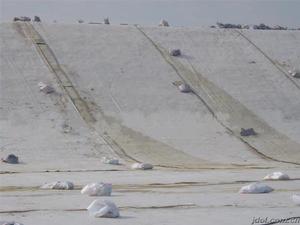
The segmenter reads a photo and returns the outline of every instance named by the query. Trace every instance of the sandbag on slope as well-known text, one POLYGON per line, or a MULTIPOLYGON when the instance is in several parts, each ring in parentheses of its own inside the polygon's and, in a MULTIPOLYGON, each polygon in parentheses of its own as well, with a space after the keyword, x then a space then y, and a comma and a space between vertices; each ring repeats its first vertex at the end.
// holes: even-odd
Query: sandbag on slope
POLYGON ((98 217, 112 218, 116 218, 120 216, 119 211, 119 210, 115 204, 113 202, 105 200, 105 201, 98 200, 94 200, 87 208, 88 211, 91 216, 98 217))
POLYGON ((81 190, 81 194, 86 194, 90 196, 110 196, 112 191, 112 185, 107 183, 91 183, 87 185, 81 190))
POLYGON ((252 183, 254 184, 250 184, 245 186, 240 189, 239 193, 244 194, 253 194, 264 193, 268 193, 273 191, 273 188, 270 187, 262 183, 252 183))
POLYGON ((72 182, 66 181, 54 181, 56 182, 47 183, 41 186, 40 188, 43 189, 49 189, 66 190, 70 190, 74 189, 74 184, 72 182))
POLYGON ((274 172, 270 174, 269 174, 263 178, 265 179, 263 180, 288 180, 290 179, 288 175, 284 173, 280 172, 274 172))

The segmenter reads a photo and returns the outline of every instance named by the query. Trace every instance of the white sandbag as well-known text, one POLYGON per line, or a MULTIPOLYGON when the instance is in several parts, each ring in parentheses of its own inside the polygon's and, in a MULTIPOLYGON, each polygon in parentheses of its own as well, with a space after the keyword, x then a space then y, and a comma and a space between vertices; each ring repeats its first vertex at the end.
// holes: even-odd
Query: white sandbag
POLYGON ((86 194, 90 196, 110 196, 112 191, 112 184, 104 183, 100 182, 102 183, 91 183, 87 185, 81 190, 81 194, 86 194))
POLYGON ((112 202, 107 200, 102 201, 100 200, 94 200, 87 208, 88 211, 90 216, 98 217, 115 218, 120 216, 119 214, 119 210, 116 205, 112 202))
POLYGON ((54 92, 54 88, 42 82, 39 82, 38 85, 40 89, 40 91, 41 91, 47 94, 54 92))
POLYGON ((298 195, 294 194, 293 196, 292 194, 292 199, 295 204, 299 206, 300 206, 300 195, 298 195))
POLYGON ((120 165, 119 160, 114 158, 104 157, 102 157, 101 161, 106 164, 119 165, 120 165))
POLYGON ((288 180, 290 179, 288 175, 281 172, 274 172, 270 174, 269 174, 262 179, 266 180, 288 180))
POLYGON ((268 193, 273 191, 274 190, 270 187, 262 183, 253 183, 251 184, 250 184, 241 188, 239 192, 239 193, 246 194, 251 194, 264 193, 268 193))
POLYGON ((66 190, 70 190, 74 189, 74 184, 72 182, 66 181, 54 181, 56 182, 47 183, 41 186, 40 188, 43 189, 49 189, 66 190))
POLYGON ((134 169, 145 170, 149 170, 153 168, 153 165, 148 163, 135 163, 133 164, 132 164, 131 168, 134 169))
POLYGON ((191 92, 191 89, 189 85, 184 83, 182 85, 181 83, 178 87, 180 91, 180 92, 187 93, 191 92))

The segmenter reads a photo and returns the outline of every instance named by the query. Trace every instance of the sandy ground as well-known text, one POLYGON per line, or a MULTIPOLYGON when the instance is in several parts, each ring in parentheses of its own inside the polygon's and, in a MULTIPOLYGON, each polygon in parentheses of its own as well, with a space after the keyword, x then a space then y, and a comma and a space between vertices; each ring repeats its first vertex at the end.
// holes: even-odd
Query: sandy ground
POLYGON ((254 218, 278 219, 299 216, 299 207, 292 202, 291 195, 300 192, 300 154, 299 81, 289 76, 287 71, 299 62, 300 31, 245 31, 193 28, 166 28, 122 26, 43 24, 3 23, 1 27, 1 76, 0 151, 2 158, 11 153, 18 155, 21 163, 17 165, 0 164, 1 174, 0 184, 1 220, 13 220, 27 224, 166 224, 252 224, 254 218), (80 189, 87 183, 100 181, 113 183, 113 193, 111 197, 97 197, 112 200, 120 207, 121 217, 117 219, 91 218, 84 209, 96 198, 80 195, 80 189), (259 180, 272 171, 285 171, 292 179, 288 181, 264 182, 275 189, 270 194, 242 195, 237 192, 242 186, 259 180), (76 190, 68 191, 40 190, 39 185, 56 180, 68 180, 74 182, 76 190), (130 169, 130 164, 137 161, 151 162, 155 166, 153 171, 134 171, 130 169), (173 83, 186 81, 192 86, 194 93, 181 94, 173 83), (254 127, 259 134, 255 137, 244 138, 238 134, 241 127, 254 127), (102 156, 118 157, 123 165, 115 166, 101 163, 102 156), (47 94, 40 92, 37 84, 41 81, 55 87, 55 93, 47 94), (166 55, 168 48, 180 48, 184 55, 174 60, 166 55))

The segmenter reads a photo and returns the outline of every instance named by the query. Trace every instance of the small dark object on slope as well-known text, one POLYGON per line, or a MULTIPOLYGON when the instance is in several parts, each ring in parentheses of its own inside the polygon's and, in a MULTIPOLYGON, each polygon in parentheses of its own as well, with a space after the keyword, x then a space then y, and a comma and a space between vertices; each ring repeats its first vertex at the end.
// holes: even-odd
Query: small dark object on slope
POLYGON ((42 82, 39 82, 38 85, 40 89, 40 91, 44 92, 46 94, 53 93, 55 91, 53 87, 42 82))
POLYGON ((300 78, 300 73, 298 72, 299 73, 294 73, 293 76, 295 78, 300 78))
POLYGON ((13 164, 18 164, 19 162, 18 157, 13 154, 9 154, 5 159, 1 159, 2 161, 3 162, 13 164))
POLYGON ((110 24, 109 19, 110 18, 104 18, 104 24, 109 25, 110 24))
POLYGON ((180 56, 181 54, 181 53, 180 49, 171 49, 169 52, 170 55, 173 56, 180 56))
POLYGON ((240 135, 243 136, 250 136, 257 135, 257 134, 254 130, 253 128, 246 129, 242 128, 241 129, 240 135))
POLYGON ((34 22, 41 22, 41 20, 39 16, 34 16, 34 22))
POLYGON ((294 69, 292 70, 290 70, 288 71, 290 75, 294 77, 295 78, 300 78, 300 70, 294 69))

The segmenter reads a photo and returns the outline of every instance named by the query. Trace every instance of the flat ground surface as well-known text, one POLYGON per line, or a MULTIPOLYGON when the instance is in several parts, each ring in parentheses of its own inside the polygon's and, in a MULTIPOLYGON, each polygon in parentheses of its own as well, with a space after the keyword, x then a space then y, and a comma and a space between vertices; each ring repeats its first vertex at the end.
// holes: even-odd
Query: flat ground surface
POLYGON ((1 220, 13 220, 31 225, 44 224, 119 224, 243 224, 251 224, 254 217, 278 219, 299 216, 299 208, 291 200, 291 195, 300 192, 300 89, 300 81, 288 75, 287 70, 300 65, 300 31, 245 31, 193 28, 167 28, 124 26, 45 24, 2 23, 1 28, 1 70, 0 153, 2 158, 11 153, 18 155, 21 163, 17 165, 0 164, 0 212, 1 220), (96 198, 80 195, 80 189, 89 182, 109 182, 113 184, 113 193, 111 197, 97 197, 114 201, 120 208, 121 217, 117 219, 91 218, 84 209, 96 198), (271 194, 242 195, 237 192, 244 185, 260 180, 272 171, 282 171, 288 173, 292 179, 287 181, 264 182, 275 189, 271 194), (58 180, 68 180, 75 183, 75 191, 40 190, 39 185, 58 180), (153 171, 132 171, 129 166, 134 162, 149 162, 155 166, 153 171), (123 165, 115 166, 101 163, 102 156, 118 157, 123 165), (239 129, 254 127, 258 134, 254 137, 240 137, 239 129), (54 87, 55 92, 50 94, 41 93, 37 84, 42 81, 54 87), (193 89, 193 93, 180 93, 176 85, 186 81, 193 89), (167 55, 169 48, 181 48, 182 56, 176 59, 167 55))

